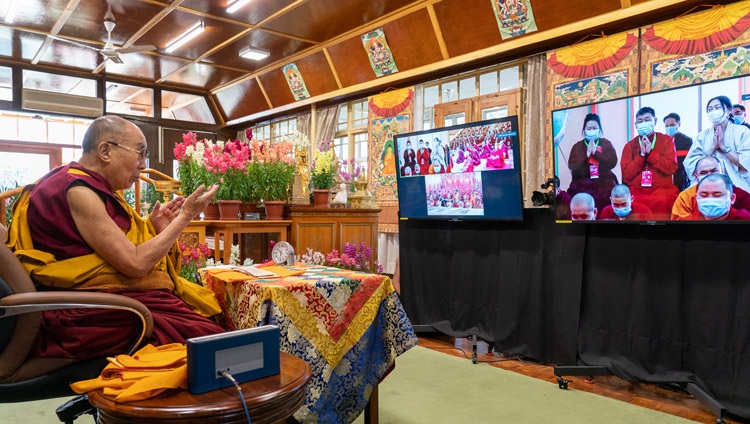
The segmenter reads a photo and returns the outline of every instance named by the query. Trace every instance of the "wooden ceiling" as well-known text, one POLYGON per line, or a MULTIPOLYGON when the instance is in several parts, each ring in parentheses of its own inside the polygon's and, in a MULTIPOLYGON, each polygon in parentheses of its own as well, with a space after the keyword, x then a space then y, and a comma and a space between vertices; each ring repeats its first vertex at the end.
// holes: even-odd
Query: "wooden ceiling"
MULTIPOLYGON (((698 0, 599 0, 583 3, 540 0, 531 1, 538 28, 537 32, 505 41, 501 39, 490 0, 253 0, 233 14, 227 13, 227 0, 110 0, 116 23, 112 36, 115 46, 155 45, 156 50, 122 55, 123 64, 114 63, 93 50, 48 37, 52 35, 99 48, 104 46, 106 33, 103 22, 109 4, 104 0, 14 0, 18 3, 15 18, 11 24, 0 19, 0 63, 90 76, 139 85, 204 94, 216 111, 218 123, 223 126, 248 122, 315 102, 360 93, 368 93, 413 82, 420 78, 481 64, 500 63, 529 54, 570 44, 582 35, 626 29, 676 16, 705 2, 698 0), (382 27, 400 72, 378 79, 372 69, 360 38, 363 33, 382 27), (294 61, 306 83, 310 98, 296 103, 280 68, 294 61), (204 23, 205 32, 172 53, 165 52, 167 43, 198 22, 204 23), (258 62, 239 57, 239 51, 248 46, 268 51, 271 56, 258 62)), ((0 0, 0 17, 4 17, 12 0, 0 0)))

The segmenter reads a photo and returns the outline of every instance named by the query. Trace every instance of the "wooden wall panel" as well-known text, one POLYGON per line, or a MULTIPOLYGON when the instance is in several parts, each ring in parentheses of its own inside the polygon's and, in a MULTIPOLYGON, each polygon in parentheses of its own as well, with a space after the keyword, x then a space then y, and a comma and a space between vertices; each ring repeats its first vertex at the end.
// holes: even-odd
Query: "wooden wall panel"
POLYGON ((216 102, 221 106, 222 112, 227 121, 240 118, 249 115, 270 109, 261 90, 255 79, 249 79, 245 81, 218 92, 214 96, 216 102))
MULTIPOLYGON (((360 35, 343 41, 342 42, 328 48, 329 54, 343 86, 345 87, 370 81, 376 78, 375 74, 370 65, 368 57, 361 40, 360 35)), ((388 38, 388 33, 385 34, 390 46, 391 41, 388 38)))
MULTIPOLYGON (((490 0, 445 0, 434 5, 435 12, 445 41, 449 56, 454 57, 498 44, 502 41, 490 0)), ((536 0, 531 5, 535 8, 536 0)))
POLYGON ((383 29, 394 59, 399 71, 404 71, 440 61, 442 57, 437 38, 426 9, 422 9, 384 25, 383 29))
POLYGON ((324 53, 320 51, 309 56, 297 60, 296 63, 305 82, 308 90, 311 96, 321 95, 339 88, 337 84, 333 73, 324 53))
POLYGON ((568 2, 562 2, 558 0, 533 0, 532 7, 537 25, 539 31, 547 30, 600 15, 621 9, 621 4, 620 0, 600 0, 588 2, 584 4, 568 2))
MULTIPOLYGON (((292 93, 290 89, 284 72, 279 68, 259 76, 259 79, 271 103, 274 108, 289 104, 295 101, 292 93)), ((308 84, 308 79, 313 77, 299 69, 306 84, 308 84)))

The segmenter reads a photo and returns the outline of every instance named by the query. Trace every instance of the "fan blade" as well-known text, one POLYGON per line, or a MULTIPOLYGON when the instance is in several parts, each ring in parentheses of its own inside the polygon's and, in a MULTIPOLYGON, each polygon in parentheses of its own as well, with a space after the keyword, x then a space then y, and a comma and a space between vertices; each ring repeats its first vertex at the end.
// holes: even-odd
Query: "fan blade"
POLYGON ((157 49, 155 46, 151 45, 141 45, 139 46, 133 46, 122 48, 118 48, 117 47, 116 52, 120 54, 124 54, 136 52, 147 51, 153 51, 157 49))
POLYGON ((49 37, 55 40, 61 41, 75 45, 81 47, 97 51, 101 50, 95 47, 86 45, 72 40, 52 35, 46 35, 49 37))
POLYGON ((124 63, 123 61, 116 52, 108 51, 109 52, 100 51, 101 54, 106 58, 112 61, 112 62, 120 64, 124 63))

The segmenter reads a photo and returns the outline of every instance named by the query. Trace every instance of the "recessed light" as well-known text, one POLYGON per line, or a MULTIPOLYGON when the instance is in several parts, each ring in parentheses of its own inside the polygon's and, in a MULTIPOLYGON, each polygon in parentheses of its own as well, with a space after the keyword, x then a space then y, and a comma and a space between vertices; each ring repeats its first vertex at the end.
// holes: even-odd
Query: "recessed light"
POLYGON ((261 60, 267 58, 270 54, 269 52, 262 50, 249 47, 246 47, 239 52, 241 57, 253 60, 261 60))

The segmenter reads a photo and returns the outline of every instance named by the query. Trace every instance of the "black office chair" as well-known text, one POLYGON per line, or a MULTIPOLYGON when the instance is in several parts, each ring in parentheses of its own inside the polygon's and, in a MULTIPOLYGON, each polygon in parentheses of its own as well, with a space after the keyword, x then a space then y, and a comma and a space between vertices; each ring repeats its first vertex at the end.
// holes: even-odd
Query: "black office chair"
MULTIPOLYGON (((125 310, 136 314, 140 319, 140 325, 133 329, 133 334, 127 335, 133 341, 128 354, 134 353, 153 330, 153 319, 148 308, 136 300, 120 295, 78 291, 51 291, 37 292, 31 278, 11 250, 3 242, 0 248, 0 403, 8 403, 47 399, 75 394, 68 386, 73 382, 97 377, 107 363, 106 358, 80 361, 63 358, 42 358, 29 355, 40 328, 41 311, 49 310, 79 308, 101 308, 125 310)), ((64 423, 71 423, 82 414, 95 412, 88 402, 86 395, 79 395, 56 410, 58 417, 64 423)), ((0 240, 6 240, 7 229, 0 224, 0 240)))

